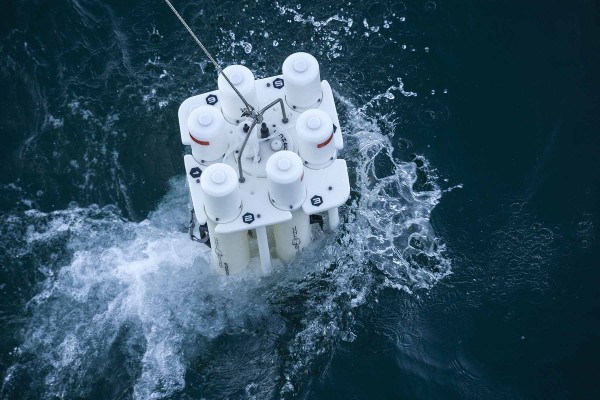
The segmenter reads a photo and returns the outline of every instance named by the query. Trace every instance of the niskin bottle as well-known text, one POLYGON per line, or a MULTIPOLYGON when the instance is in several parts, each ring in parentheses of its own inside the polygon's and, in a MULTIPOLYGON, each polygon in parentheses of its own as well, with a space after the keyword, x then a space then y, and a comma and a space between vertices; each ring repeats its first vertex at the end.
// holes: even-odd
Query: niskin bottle
MULTIPOLYGON (((258 105, 254 75, 248 68, 241 65, 232 65, 223 69, 223 73, 227 76, 229 80, 246 100, 256 109, 258 105)), ((221 74, 218 75, 218 85, 221 103, 221 107, 224 117, 231 123, 237 124, 242 120, 241 113, 241 109, 246 108, 245 104, 221 74)))
POLYGON ((297 145, 299 154, 305 161, 307 167, 314 169, 321 169, 331 164, 337 156, 337 152, 333 138, 335 129, 331 118, 327 113, 318 109, 310 109, 301 114, 296 122, 297 145))
POLYGON ((209 106, 201 106, 194 109, 189 116, 187 122, 191 143, 192 155, 197 162, 203 165, 210 162, 221 161, 229 145, 226 130, 226 123, 222 114, 217 108, 209 106))
POLYGON ((220 234, 215 231, 216 224, 228 223, 234 220, 241 212, 241 195, 236 172, 231 166, 221 163, 216 163, 207 167, 201 175, 201 187, 204 194, 204 201, 211 244, 213 267, 218 273, 226 275, 239 273, 248 265, 250 256, 247 230, 225 234, 220 234))
POLYGON ((319 63, 312 55, 302 52, 297 52, 287 57, 282 66, 283 77, 285 84, 284 88, 285 92, 285 99, 288 105, 294 109, 304 109, 317 106, 322 99, 322 92, 320 76, 319 63))
POLYGON ((292 220, 274 225, 274 233, 277 256, 284 262, 288 262, 310 243, 311 236, 309 216, 303 212, 301 206, 306 196, 306 189, 303 181, 304 169, 302 161, 298 155, 290 151, 279 151, 272 155, 268 160, 266 165, 269 195, 273 205, 282 210, 288 210, 292 212, 292 220))

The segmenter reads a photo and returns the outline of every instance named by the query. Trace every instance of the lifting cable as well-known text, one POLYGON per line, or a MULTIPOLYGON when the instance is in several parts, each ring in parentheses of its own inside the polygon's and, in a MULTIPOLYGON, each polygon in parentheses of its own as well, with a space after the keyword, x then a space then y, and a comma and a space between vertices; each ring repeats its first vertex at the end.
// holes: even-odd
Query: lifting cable
POLYGON ((244 104, 245 108, 240 110, 242 111, 241 117, 250 117, 253 121, 250 128, 247 133, 239 153, 238 160, 238 168, 239 182, 243 184, 244 180, 242 166, 241 162, 242 154, 254 126, 262 124, 264 112, 278 103, 280 103, 282 114, 282 122, 287 124, 288 120, 286 114, 283 100, 280 98, 274 101, 259 111, 257 113, 226 75, 218 63, 198 38, 183 18, 178 12, 169 0, 164 0, 179 20, 215 67, 219 74, 223 76, 226 81, 231 87, 244 104))

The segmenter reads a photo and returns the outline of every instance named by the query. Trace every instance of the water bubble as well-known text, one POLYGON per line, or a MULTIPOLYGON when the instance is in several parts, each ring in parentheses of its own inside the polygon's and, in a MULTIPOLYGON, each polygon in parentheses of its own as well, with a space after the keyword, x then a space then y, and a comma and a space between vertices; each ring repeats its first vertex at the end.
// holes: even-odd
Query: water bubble
POLYGON ((150 35, 150 41, 154 44, 158 44, 160 42, 161 38, 161 36, 157 33, 153 33, 151 34, 150 35))
POLYGON ((158 44, 161 41, 162 37, 159 32, 156 28, 153 28, 152 32, 150 33, 149 38, 150 42, 154 44, 158 44))
POLYGON ((241 41, 240 44, 244 50, 244 51, 246 54, 250 54, 252 51, 253 46, 252 45, 251 43, 245 41, 241 41))
POLYGON ((387 7, 384 3, 375 2, 368 6, 367 10, 367 14, 372 18, 380 18, 384 16, 387 12, 387 7))
POLYGON ((404 70, 404 75, 408 77, 416 77, 419 71, 419 69, 417 65, 413 64, 410 64, 406 66, 404 70))
POLYGON ((396 14, 400 14, 406 11, 406 6, 404 2, 395 2, 397 3, 393 3, 391 7, 391 11, 396 14))
POLYGON ((449 118, 450 114, 448 107, 443 103, 439 101, 435 100, 428 100, 420 106, 418 112, 417 116, 419 121, 423 126, 428 127, 438 126, 443 124, 447 122, 449 118))
POLYGON ((426 1, 424 5, 425 10, 432 12, 436 10, 437 9, 437 5, 434 1, 430 0, 428 1, 426 1))

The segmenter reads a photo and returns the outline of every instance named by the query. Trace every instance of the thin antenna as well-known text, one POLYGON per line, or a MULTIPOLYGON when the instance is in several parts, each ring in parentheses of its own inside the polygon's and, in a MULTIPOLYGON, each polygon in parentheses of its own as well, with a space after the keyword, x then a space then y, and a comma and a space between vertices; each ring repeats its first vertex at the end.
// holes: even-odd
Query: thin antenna
POLYGON ((208 51, 189 26, 183 18, 174 7, 169 0, 164 0, 166 4, 170 7, 173 12, 187 30, 209 59, 215 67, 216 69, 224 78, 243 102, 246 106, 246 110, 244 110, 242 115, 247 114, 249 117, 254 109, 247 101, 224 73, 221 67, 208 51))

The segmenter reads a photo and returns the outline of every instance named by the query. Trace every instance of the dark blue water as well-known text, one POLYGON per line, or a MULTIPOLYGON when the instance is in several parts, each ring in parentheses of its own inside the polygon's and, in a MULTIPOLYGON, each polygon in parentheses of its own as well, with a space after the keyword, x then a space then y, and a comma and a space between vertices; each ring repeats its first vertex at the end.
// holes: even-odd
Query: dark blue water
POLYGON ((165 5, 159 0, 132 2, 83 0, 63 2, 7 1, 0 4, 0 131, 0 325, 0 398, 5 399, 217 399, 221 398, 400 399, 575 399, 598 398, 600 383, 596 376, 600 349, 600 273, 598 261, 600 118, 600 5, 593 1, 519 1, 289 2, 174 2, 222 64, 245 63, 260 77, 274 75, 289 52, 308 51, 320 60, 322 77, 332 84, 347 137, 343 155, 351 166, 352 196, 342 211, 342 230, 320 236, 302 256, 267 279, 253 276, 224 279, 209 274, 207 250, 188 241, 186 230, 189 206, 176 113, 181 100, 216 87, 214 71, 165 5))

